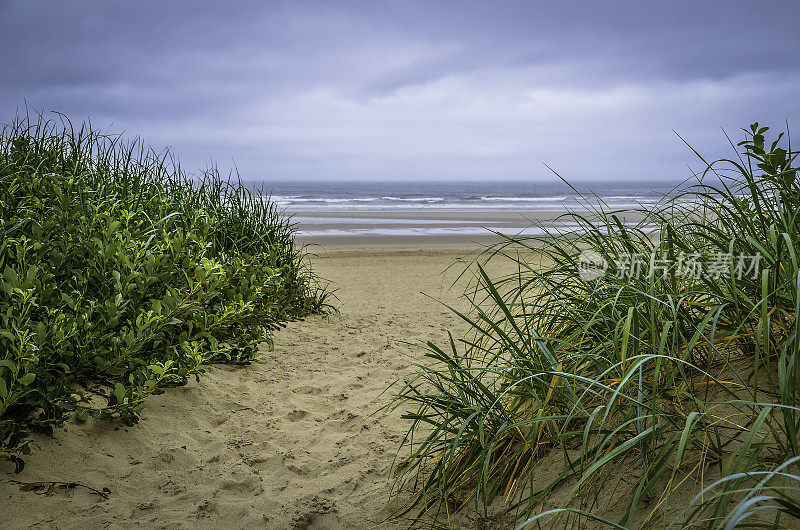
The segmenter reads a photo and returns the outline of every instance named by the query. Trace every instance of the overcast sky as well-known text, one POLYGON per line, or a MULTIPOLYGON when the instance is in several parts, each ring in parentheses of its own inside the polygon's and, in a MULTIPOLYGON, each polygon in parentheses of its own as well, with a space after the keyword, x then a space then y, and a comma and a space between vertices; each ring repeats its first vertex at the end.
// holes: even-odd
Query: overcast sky
POLYGON ((545 163, 572 179, 682 178, 696 161, 672 130, 712 157, 728 154, 721 126, 738 138, 739 128, 757 120, 781 128, 800 124, 800 2, 730 1, 633 1, 419 2, 149 2, 0 0, 0 121, 9 122, 19 107, 61 111, 77 122, 89 117, 105 130, 141 136, 157 149, 170 145, 186 167, 201 168, 213 160, 226 170, 235 163, 247 179, 549 179, 545 163))

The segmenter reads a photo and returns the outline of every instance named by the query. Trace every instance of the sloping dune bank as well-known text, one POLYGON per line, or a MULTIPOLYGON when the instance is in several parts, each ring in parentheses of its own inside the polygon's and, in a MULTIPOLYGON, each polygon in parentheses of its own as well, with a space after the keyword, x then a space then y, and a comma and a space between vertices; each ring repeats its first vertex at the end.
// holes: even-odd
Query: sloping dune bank
POLYGON ((316 317, 292 324, 277 334, 274 348, 249 367, 210 366, 203 380, 150 398, 141 422, 132 427, 96 422, 66 424, 53 438, 40 438, 22 474, 15 476, 4 462, 0 524, 4 528, 91 528, 109 526, 166 527, 375 528, 390 515, 391 465, 405 427, 398 413, 376 412, 387 401, 386 386, 409 372, 409 366, 422 357, 421 349, 404 343, 446 339, 446 329, 461 329, 456 315, 424 294, 456 305, 459 288, 448 289, 463 265, 444 270, 462 257, 474 257, 475 245, 452 245, 445 247, 349 247, 317 249, 313 264, 319 274, 335 283, 341 313, 327 318, 316 317), (59 483, 76 483, 76 487, 64 487, 59 483), (88 488, 105 493, 106 499, 88 488))

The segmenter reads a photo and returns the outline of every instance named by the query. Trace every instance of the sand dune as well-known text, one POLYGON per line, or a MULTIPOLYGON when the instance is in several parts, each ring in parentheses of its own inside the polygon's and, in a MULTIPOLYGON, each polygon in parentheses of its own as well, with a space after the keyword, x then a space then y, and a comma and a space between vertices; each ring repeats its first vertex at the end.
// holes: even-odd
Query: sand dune
POLYGON ((445 338, 445 329, 460 326, 455 316, 419 291, 453 302, 458 291, 445 292, 456 271, 438 274, 473 247, 374 247, 319 250, 313 262, 318 272, 336 284, 341 313, 327 318, 316 317, 291 324, 277 334, 274 348, 249 367, 210 366, 203 380, 149 399, 140 423, 132 427, 96 422, 79 424, 69 421, 52 439, 40 437, 23 473, 15 477, 6 463, 0 493, 4 499, 0 523, 3 528, 91 528, 109 526, 178 527, 373 528, 382 524, 390 513, 391 465, 405 426, 397 413, 375 412, 387 401, 383 391, 421 357, 420 350, 402 342, 445 338), (107 500, 83 487, 23 491, 8 478, 25 482, 46 481, 73 482, 99 490, 108 489, 107 500))

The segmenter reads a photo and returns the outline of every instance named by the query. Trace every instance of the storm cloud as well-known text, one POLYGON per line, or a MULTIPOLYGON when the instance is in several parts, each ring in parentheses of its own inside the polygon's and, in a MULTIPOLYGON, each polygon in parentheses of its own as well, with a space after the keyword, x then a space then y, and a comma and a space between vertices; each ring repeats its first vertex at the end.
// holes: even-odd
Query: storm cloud
POLYGON ((235 162, 242 176, 251 179, 552 179, 543 163, 574 179, 682 178, 694 157, 673 131, 712 157, 729 154, 722 128, 738 139, 738 129, 756 120, 782 129, 800 116, 800 36, 796 28, 800 4, 784 2, 539 1, 523 2, 74 2, 0 1, 0 121, 8 121, 25 108, 62 112, 78 121, 88 118, 106 131, 142 137, 157 149, 169 145, 187 168, 202 168, 212 160, 229 169, 235 162))

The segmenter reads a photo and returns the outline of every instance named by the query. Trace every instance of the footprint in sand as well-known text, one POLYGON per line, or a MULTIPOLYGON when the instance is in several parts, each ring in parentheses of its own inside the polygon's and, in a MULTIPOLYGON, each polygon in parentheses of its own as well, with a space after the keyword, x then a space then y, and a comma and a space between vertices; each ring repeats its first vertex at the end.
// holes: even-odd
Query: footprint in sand
POLYGON ((304 394, 315 395, 319 395, 323 393, 323 389, 321 388, 310 386, 302 386, 294 389, 292 391, 297 393, 298 392, 304 394))
POLYGON ((335 503, 329 499, 321 498, 315 496, 305 507, 298 509, 292 521, 292 526, 295 530, 318 529, 325 529, 336 530, 345 528, 338 517, 335 503))
POLYGON ((308 416, 308 412, 300 410, 293 410, 287 414, 287 417, 290 421, 295 422, 303 419, 308 416))

